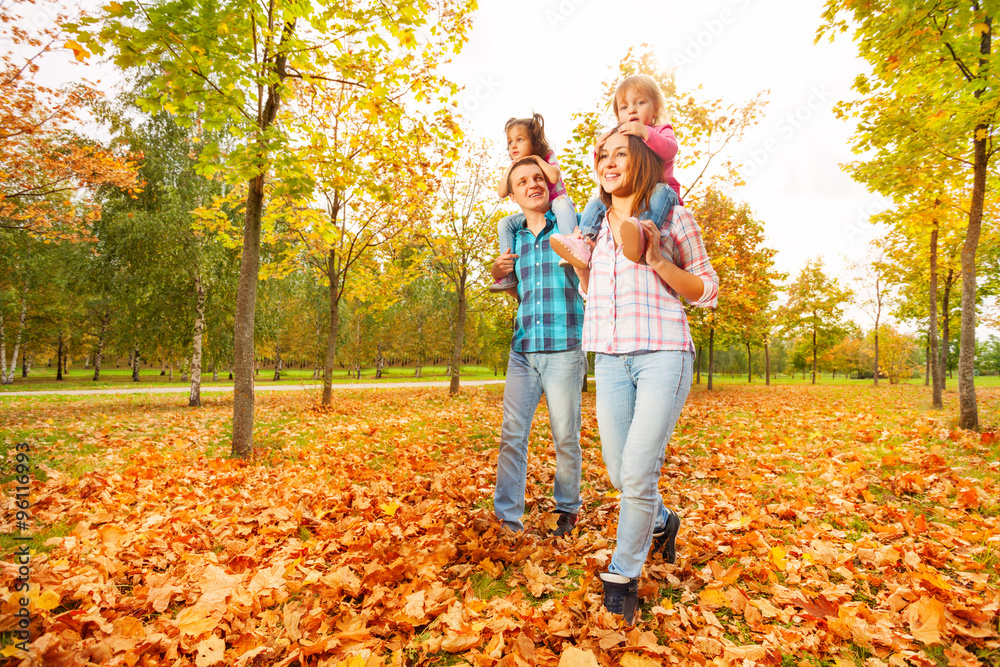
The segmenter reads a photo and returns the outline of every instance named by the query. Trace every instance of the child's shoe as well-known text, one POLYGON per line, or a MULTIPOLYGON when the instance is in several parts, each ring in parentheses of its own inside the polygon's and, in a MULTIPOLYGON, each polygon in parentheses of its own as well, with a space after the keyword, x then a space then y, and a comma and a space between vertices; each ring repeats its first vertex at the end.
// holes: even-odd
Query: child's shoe
POLYGON ((512 270, 512 272, 497 280, 492 284, 488 288, 490 292, 504 292, 509 289, 516 287, 518 282, 515 274, 512 270))
POLYGON ((646 250, 646 233, 640 222, 633 216, 622 221, 620 228, 622 251, 626 258, 636 263, 640 263, 644 258, 646 250))
POLYGON ((614 614, 619 614, 623 616, 626 624, 632 625, 638 605, 638 577, 633 579, 620 575, 602 571, 599 575, 603 585, 603 600, 605 609, 614 614))
POLYGON ((570 265, 583 270, 589 266, 591 251, 590 247, 583 238, 576 236, 568 236, 556 233, 550 237, 550 245, 553 250, 570 265))

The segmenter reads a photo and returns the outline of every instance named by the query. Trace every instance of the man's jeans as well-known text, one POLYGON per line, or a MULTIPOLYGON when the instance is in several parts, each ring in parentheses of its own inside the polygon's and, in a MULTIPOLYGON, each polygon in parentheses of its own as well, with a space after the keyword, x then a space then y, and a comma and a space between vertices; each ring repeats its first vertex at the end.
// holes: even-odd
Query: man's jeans
POLYGON ((504 391, 503 418, 497 466, 497 479, 494 500, 494 513, 509 528, 516 531, 523 530, 522 516, 524 512, 529 434, 534 414, 543 392, 546 398, 556 457, 554 496, 557 511, 577 513, 581 504, 580 487, 582 456, 580 442, 582 384, 587 366, 585 353, 579 349, 559 352, 521 353, 511 350, 504 391))
POLYGON ((602 446, 602 454, 612 485, 621 492, 616 548, 608 571, 634 579, 640 575, 650 547, 654 528, 664 526, 668 515, 658 485, 665 449, 690 390, 693 362, 693 353, 678 351, 654 351, 623 355, 597 354, 595 368, 596 390, 596 411, 602 446))

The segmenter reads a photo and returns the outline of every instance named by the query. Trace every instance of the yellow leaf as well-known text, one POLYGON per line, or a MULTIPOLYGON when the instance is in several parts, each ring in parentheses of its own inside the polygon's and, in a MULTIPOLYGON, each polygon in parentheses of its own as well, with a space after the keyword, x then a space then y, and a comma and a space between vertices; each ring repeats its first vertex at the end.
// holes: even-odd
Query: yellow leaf
POLYGON ((558 667, 598 667, 598 663, 596 658, 592 651, 580 649, 570 645, 561 655, 559 660, 558 667))
POLYGON ((82 61, 91 56, 89 52, 77 42, 73 40, 69 40, 64 46, 73 51, 76 60, 82 61))
POLYGON ((990 26, 985 23, 976 23, 972 26, 977 35, 985 34, 990 32, 990 26))
POLYGON ((213 630, 218 624, 218 620, 207 616, 207 610, 202 607, 189 607, 182 610, 177 616, 175 620, 177 626, 182 634, 200 635, 206 632, 213 630))
POLYGON ((787 565, 786 562, 785 557, 787 553, 781 546, 776 546, 771 548, 770 556, 772 561, 779 571, 784 571, 787 565))
POLYGON ((400 507, 400 503, 394 501, 393 502, 380 504, 381 508, 386 515, 391 516, 395 514, 400 507))
POLYGON ((53 609, 59 605, 60 601, 60 596, 52 590, 45 590, 34 602, 34 606, 38 609, 46 610, 47 611, 53 609))
POLYGON ((217 27, 217 34, 221 35, 225 35, 229 34, 229 30, 227 24, 221 22, 217 27))
POLYGON ((722 607, 726 605, 727 599, 720 589, 716 588, 705 588, 699 594, 699 598, 702 605, 712 609, 722 607))
POLYGON ((635 653, 625 653, 622 657, 620 663, 621 667, 659 667, 660 663, 644 655, 635 653))

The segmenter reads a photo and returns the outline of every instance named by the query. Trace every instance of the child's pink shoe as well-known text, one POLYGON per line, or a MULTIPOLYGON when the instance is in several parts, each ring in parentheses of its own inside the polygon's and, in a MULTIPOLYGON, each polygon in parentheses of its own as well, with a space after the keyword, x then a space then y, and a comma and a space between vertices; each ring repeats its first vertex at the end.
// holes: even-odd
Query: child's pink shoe
POLYGON ((644 261, 647 240, 645 231, 639 221, 633 216, 622 221, 620 228, 622 251, 626 258, 636 263, 644 261))
POLYGON ((590 247, 583 238, 576 236, 568 236, 556 233, 550 237, 550 246, 558 255, 571 265, 577 268, 584 269, 589 266, 591 251, 590 247))
POLYGON ((517 286, 518 282, 517 277, 513 271, 505 276, 497 280, 492 284, 488 288, 490 292, 504 292, 509 289, 517 286))

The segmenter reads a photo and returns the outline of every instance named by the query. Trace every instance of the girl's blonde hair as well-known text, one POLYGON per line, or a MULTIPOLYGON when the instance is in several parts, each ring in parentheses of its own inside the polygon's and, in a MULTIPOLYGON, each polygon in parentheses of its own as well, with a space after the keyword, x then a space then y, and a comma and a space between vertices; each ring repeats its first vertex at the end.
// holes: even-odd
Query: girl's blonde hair
POLYGON ((615 118, 618 119, 618 110, 620 102, 625 96, 630 91, 649 98, 654 108, 653 118, 654 124, 659 124, 663 115, 666 102, 660 87, 650 76, 642 74, 627 76, 617 87, 611 102, 615 118))
POLYGON ((512 128, 520 126, 524 128, 532 144, 532 155, 536 155, 540 157, 544 160, 553 152, 545 136, 544 129, 544 121, 542 116, 534 112, 531 118, 511 118, 506 122, 504 130, 505 138, 509 137, 509 133, 512 128))

